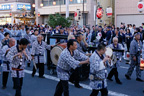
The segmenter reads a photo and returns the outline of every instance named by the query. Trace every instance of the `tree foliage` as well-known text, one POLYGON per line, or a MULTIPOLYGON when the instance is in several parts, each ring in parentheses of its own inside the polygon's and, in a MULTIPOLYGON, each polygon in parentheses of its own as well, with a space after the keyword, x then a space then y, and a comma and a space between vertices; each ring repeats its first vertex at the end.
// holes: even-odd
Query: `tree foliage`
POLYGON ((70 27, 71 23, 71 18, 70 17, 66 18, 62 16, 58 13, 55 15, 50 15, 48 19, 48 23, 47 21, 48 25, 49 25, 54 28, 59 25, 61 25, 63 27, 70 27))

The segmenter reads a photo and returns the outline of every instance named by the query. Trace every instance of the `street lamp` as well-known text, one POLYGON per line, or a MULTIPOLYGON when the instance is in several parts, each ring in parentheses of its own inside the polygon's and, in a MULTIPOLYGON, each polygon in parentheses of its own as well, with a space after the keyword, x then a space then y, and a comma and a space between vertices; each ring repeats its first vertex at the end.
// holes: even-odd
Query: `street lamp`
POLYGON ((56 1, 53 1, 53 5, 56 5, 56 1))
POLYGON ((23 5, 23 9, 25 9, 25 5, 23 5))
POLYGON ((11 5, 11 10, 13 7, 13 5, 11 5))
POLYGON ((41 3, 40 6, 43 7, 43 3, 41 3))
POLYGON ((35 4, 32 4, 32 7, 35 8, 35 4))

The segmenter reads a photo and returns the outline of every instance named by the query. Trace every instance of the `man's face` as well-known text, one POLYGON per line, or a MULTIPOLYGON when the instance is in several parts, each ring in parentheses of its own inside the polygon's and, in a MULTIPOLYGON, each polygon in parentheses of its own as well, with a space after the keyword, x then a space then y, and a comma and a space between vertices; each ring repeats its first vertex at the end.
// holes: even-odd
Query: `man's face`
POLYGON ((107 28, 107 31, 111 30, 109 29, 111 28, 107 28))
POLYGON ((140 34, 139 34, 134 37, 138 40, 140 40, 140 34))
POLYGON ((95 27, 93 27, 93 30, 95 30, 95 27))
POLYGON ((123 30, 120 30, 120 33, 123 33, 123 30))
POLYGON ((34 34, 37 35, 38 35, 38 31, 35 31, 34 34))
POLYGON ((83 27, 84 28, 86 28, 85 24, 83 27))
POLYGON ((9 33, 6 37, 6 38, 10 38, 9 33))
POLYGON ((70 46, 72 50, 76 50, 77 48, 77 42, 74 42, 73 45, 70 46))
POLYGON ((27 30, 27 34, 31 33, 30 32, 30 30, 27 30))
POLYGON ((114 45, 117 45, 118 44, 118 40, 113 40, 114 45))
POLYGON ((83 36, 81 34, 78 38, 79 41, 81 41, 83 36))
POLYGON ((102 49, 101 48, 100 53, 103 54, 106 52, 106 48, 102 49))
POLYGON ((25 50, 27 47, 27 45, 21 45, 19 46, 23 49, 21 50, 25 50))
POLYGON ((57 26, 56 29, 57 30, 60 28, 57 26))
POLYGON ((64 29, 63 31, 61 28, 60 33, 64 33, 64 29))
POLYGON ((23 29, 24 29, 24 26, 20 27, 23 29))
POLYGON ((98 30, 101 31, 103 29, 99 27, 98 30))
POLYGON ((137 26, 133 26, 134 30, 136 27, 137 26))
POLYGON ((15 45, 15 40, 11 42, 10 45, 11 47, 15 45))
POLYGON ((38 36, 37 38, 38 42, 41 42, 42 40, 42 36, 38 36))
POLYGON ((4 32, 3 28, 2 30, 1 28, 1 32, 4 32))

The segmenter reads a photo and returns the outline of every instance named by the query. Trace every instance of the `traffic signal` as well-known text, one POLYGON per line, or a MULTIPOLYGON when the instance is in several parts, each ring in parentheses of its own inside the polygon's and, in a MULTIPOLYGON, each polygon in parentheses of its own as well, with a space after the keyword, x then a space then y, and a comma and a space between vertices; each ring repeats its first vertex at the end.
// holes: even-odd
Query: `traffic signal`
POLYGON ((80 9, 77 9, 77 10, 74 15, 76 21, 79 21, 80 20, 82 16, 82 11, 81 13, 80 9))
POLYGON ((82 16, 82 13, 79 9, 78 11, 78 20, 80 20, 82 16))

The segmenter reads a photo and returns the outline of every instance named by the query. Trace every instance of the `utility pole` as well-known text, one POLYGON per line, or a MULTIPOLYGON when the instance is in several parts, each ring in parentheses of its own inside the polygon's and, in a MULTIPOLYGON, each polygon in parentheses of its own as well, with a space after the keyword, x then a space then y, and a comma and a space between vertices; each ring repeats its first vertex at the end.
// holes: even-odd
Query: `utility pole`
POLYGON ((61 1, 59 0, 60 7, 60 11, 59 14, 61 14, 61 1))
POLYGON ((95 19, 96 23, 95 23, 97 26, 98 22, 97 24, 98 19, 97 21, 97 15, 96 17, 98 7, 97 0, 96 1, 96 8, 95 19))
POLYGON ((35 10, 36 22, 37 26, 38 24, 38 4, 39 6, 38 1, 39 0, 35 0, 35 10))
POLYGON ((84 19, 85 19, 84 8, 84 0, 83 0, 83 26, 85 24, 85 20, 84 19))
POLYGON ((69 16, 69 0, 66 0, 66 18, 70 17, 69 16))

